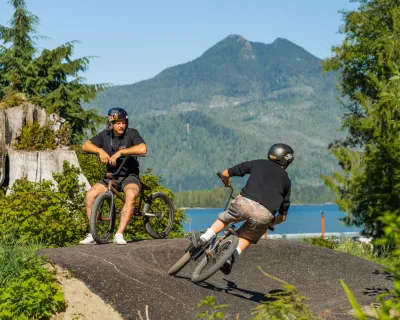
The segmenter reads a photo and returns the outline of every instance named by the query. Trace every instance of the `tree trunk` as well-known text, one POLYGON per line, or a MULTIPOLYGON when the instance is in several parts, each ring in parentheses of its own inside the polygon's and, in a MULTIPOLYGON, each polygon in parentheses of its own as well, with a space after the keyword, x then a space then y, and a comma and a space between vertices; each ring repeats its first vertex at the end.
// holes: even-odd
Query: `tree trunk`
MULTIPOLYGON (((33 151, 14 150, 13 146, 21 132, 23 126, 37 121, 40 125, 44 125, 48 119, 54 120, 54 115, 47 116, 45 110, 31 104, 27 103, 21 106, 5 109, 0 109, 0 187, 4 184, 6 176, 8 179, 8 186, 10 187, 14 184, 15 180, 24 177, 33 182, 37 182, 43 179, 52 180, 57 185, 52 176, 53 172, 58 173, 62 172, 63 161, 66 160, 76 167, 80 166, 75 152, 67 149, 57 149, 53 151, 33 151), (9 164, 9 172, 6 172, 6 155, 8 156, 9 164)), ((85 176, 81 173, 79 177, 80 182, 85 184, 86 190, 90 190, 90 185, 85 176)))

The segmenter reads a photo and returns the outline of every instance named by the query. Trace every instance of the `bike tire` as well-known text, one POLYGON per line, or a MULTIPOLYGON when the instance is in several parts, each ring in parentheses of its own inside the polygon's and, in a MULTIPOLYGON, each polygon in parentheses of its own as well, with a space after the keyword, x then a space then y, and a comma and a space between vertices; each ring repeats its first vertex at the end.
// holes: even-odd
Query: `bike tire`
POLYGON ((190 262, 191 258, 191 256, 189 252, 186 252, 170 269, 168 272, 168 275, 170 275, 174 276, 180 271, 190 262))
POLYGON ((96 199, 94 203, 91 211, 90 224, 90 231, 92 235, 95 242, 99 244, 103 244, 108 243, 111 236, 114 230, 115 226, 116 219, 115 208, 113 202, 113 198, 110 192, 106 192, 99 195, 96 199))
POLYGON ((173 204, 171 200, 165 193, 161 192, 156 192, 151 195, 150 199, 150 203, 145 203, 144 208, 144 214, 148 213, 155 214, 155 217, 144 216, 144 223, 145 229, 150 236, 156 239, 162 239, 167 237, 171 230, 173 226, 174 222, 174 217, 175 213, 173 204))
POLYGON ((217 256, 215 262, 206 255, 203 257, 196 267, 192 275, 191 280, 194 283, 198 283, 204 281, 209 278, 219 270, 227 260, 231 257, 238 245, 239 241, 238 237, 235 235, 231 235, 221 242, 216 249, 215 253, 217 256), (207 269, 206 267, 210 267, 207 269), (220 253, 221 255, 217 254, 220 253))

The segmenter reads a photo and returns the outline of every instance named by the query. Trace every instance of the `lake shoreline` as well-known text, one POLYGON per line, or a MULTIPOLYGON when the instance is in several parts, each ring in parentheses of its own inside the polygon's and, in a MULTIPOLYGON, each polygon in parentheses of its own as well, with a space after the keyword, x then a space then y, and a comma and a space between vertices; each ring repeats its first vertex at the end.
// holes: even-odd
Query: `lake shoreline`
MULTIPOLYGON (((222 207, 181 207, 177 209, 183 210, 187 210, 194 209, 198 210, 199 209, 222 209, 222 207)), ((336 205, 336 203, 334 203, 328 202, 330 203, 314 204, 291 204, 291 206, 317 206, 332 205, 336 205)))

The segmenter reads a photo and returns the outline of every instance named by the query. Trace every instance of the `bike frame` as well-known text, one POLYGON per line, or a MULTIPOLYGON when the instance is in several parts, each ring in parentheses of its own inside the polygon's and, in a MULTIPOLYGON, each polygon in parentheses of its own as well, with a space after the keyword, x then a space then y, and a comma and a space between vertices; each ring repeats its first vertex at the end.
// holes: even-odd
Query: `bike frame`
MULTIPOLYGON (((204 248, 192 257, 192 260, 195 261, 206 251, 214 252, 215 248, 230 234, 235 233, 236 235, 236 229, 234 224, 231 224, 226 227, 224 232, 225 232, 223 237, 219 237, 216 235, 211 239, 209 244, 207 248, 204 248)), ((234 190, 232 186, 231 185, 229 186, 230 192, 229 190, 229 195, 225 204, 223 212, 224 210, 225 212, 231 200, 234 199, 233 194, 234 190)), ((218 171, 217 175, 222 179, 221 175, 218 171)))
MULTIPOLYGON (((118 197, 125 204, 125 196, 115 188, 119 187, 114 179, 121 171, 123 167, 127 160, 131 157, 146 157, 146 155, 131 155, 123 157, 123 161, 115 173, 107 172, 104 171, 102 165, 99 155, 97 154, 98 163, 99 163, 100 170, 109 180, 107 187, 107 192, 111 193, 112 201, 111 205, 114 206, 114 195, 118 197)), ((145 206, 149 206, 151 201, 150 197, 146 196, 144 192, 145 189, 152 189, 145 184, 139 179, 142 186, 140 189, 139 200, 138 206, 135 206, 134 213, 135 216, 146 216, 153 217, 156 215, 149 213, 144 213, 140 211, 143 202, 145 202, 145 206), (135 209, 138 208, 138 210, 135 209)), ((146 212, 148 208, 144 208, 143 212, 146 212)))

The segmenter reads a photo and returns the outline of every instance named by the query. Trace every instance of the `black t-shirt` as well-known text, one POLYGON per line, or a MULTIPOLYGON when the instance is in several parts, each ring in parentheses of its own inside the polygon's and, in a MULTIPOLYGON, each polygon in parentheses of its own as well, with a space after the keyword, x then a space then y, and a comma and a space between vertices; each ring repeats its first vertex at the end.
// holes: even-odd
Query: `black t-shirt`
MULTIPOLYGON (((110 157, 115 154, 118 150, 122 149, 126 149, 139 144, 145 143, 143 139, 137 130, 133 128, 128 128, 125 133, 121 136, 117 137, 113 135, 111 131, 104 130, 89 140, 96 146, 103 149, 110 157)), ((124 166, 120 172, 119 176, 135 175, 139 177, 139 164, 136 157, 130 157, 124 165, 124 166)), ((123 160, 118 159, 116 166, 107 165, 108 172, 116 172, 123 160)))
POLYGON ((272 161, 261 159, 241 163, 227 170, 230 176, 243 176, 246 174, 250 174, 248 180, 241 193, 243 196, 258 202, 267 208, 274 215, 278 210, 281 215, 286 215, 290 205, 291 181, 286 171, 279 165, 272 161))

